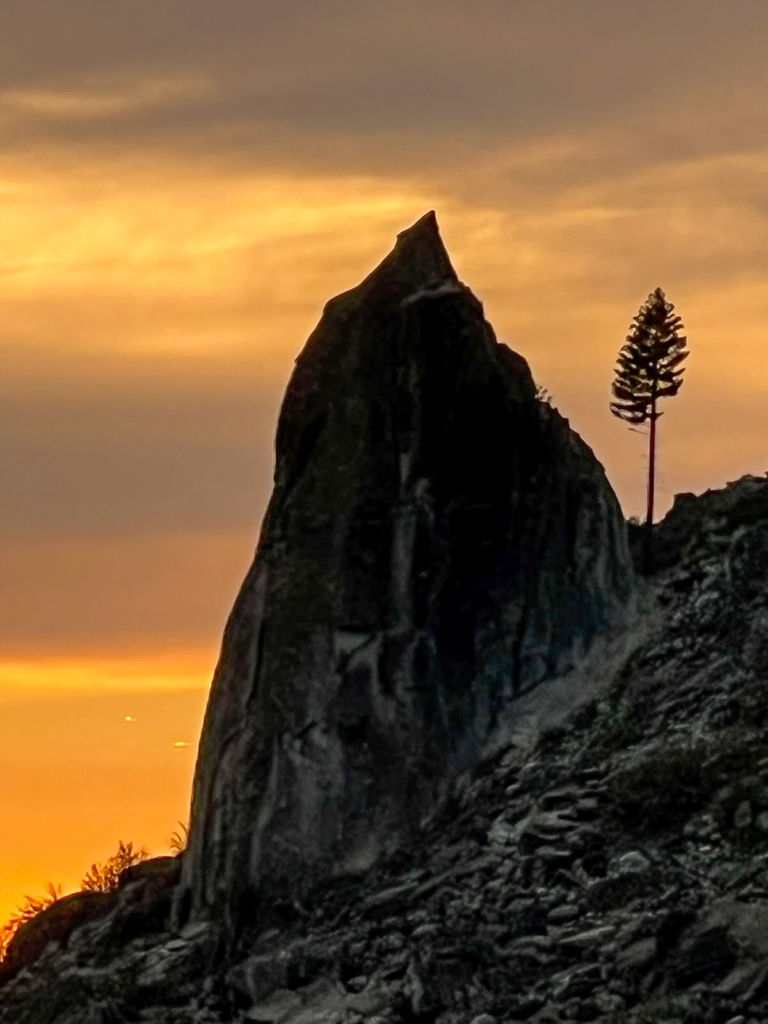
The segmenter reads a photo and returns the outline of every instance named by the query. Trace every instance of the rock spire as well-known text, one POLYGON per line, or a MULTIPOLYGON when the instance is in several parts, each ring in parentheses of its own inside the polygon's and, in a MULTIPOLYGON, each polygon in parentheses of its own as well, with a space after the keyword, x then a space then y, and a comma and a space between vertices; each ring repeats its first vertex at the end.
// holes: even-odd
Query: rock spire
POLYGON ((185 858, 179 918, 217 916, 232 932, 268 898, 295 899, 323 876, 365 868, 404 839, 439 805, 457 773, 474 765, 501 717, 518 695, 568 669, 596 636, 621 618, 631 586, 631 571, 619 505, 595 456, 557 411, 539 400, 527 362, 496 340, 478 299, 457 279, 431 211, 399 236, 393 250, 361 284, 330 301, 298 359, 283 402, 277 431, 275 485, 254 560, 228 621, 203 730, 196 775, 189 849, 185 858))

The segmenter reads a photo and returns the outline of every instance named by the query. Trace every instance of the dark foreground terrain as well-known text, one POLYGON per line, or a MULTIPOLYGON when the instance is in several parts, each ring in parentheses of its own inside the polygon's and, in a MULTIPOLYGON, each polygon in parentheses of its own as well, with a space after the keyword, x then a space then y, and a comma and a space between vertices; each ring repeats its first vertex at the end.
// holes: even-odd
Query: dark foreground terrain
POLYGON ((657 532, 665 567, 647 582, 645 602, 623 663, 564 723, 546 726, 532 748, 527 737, 503 750, 463 781, 458 793, 410 847, 359 879, 324 884, 301 903, 263 905, 263 925, 242 936, 240 961, 227 964, 220 933, 202 922, 170 930, 170 900, 160 892, 141 901, 142 880, 124 885, 117 910, 74 931, 63 948, 55 942, 0 990, 0 1020, 9 1024, 217 1024, 228 1021, 464 1024, 503 1021, 699 1022, 707 1024, 768 1019, 768 480, 749 478, 696 499, 684 495, 657 532))

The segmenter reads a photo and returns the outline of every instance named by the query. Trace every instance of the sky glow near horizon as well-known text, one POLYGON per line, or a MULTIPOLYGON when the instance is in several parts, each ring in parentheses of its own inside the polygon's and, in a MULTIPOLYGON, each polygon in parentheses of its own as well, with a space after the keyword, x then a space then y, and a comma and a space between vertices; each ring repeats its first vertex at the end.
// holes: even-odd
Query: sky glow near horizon
POLYGON ((295 357, 331 296, 358 283, 389 250, 397 233, 433 207, 458 274, 481 299, 499 338, 528 358, 536 378, 602 461, 627 515, 643 512, 646 441, 609 415, 614 360, 640 303, 659 284, 682 316, 691 349, 685 383, 660 422, 659 514, 679 491, 699 491, 768 468, 768 216, 767 7, 747 0, 660 2, 451 0, 363 5, 348 1, 138 0, 127 9, 94 0, 30 0, 9 10, 0 43, 0 491, 0 920, 25 893, 39 894, 49 880, 70 887, 124 838, 161 854, 187 809, 200 721, 226 615, 252 555, 271 483, 273 438, 279 403, 295 357))

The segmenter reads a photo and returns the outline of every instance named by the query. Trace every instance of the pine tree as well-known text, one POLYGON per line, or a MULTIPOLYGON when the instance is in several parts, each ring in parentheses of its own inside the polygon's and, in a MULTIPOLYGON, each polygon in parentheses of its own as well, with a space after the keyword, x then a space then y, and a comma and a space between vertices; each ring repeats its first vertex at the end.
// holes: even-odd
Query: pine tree
POLYGON ((673 313, 674 307, 666 298, 662 288, 656 288, 649 296, 633 320, 626 342, 619 353, 612 390, 615 400, 609 405, 613 414, 634 426, 650 422, 648 492, 645 553, 646 571, 650 570, 652 557, 652 530, 654 507, 656 444, 656 422, 662 414, 657 408, 658 400, 676 395, 681 387, 684 369, 681 365, 688 355, 687 338, 679 333, 683 328, 681 318, 673 313))

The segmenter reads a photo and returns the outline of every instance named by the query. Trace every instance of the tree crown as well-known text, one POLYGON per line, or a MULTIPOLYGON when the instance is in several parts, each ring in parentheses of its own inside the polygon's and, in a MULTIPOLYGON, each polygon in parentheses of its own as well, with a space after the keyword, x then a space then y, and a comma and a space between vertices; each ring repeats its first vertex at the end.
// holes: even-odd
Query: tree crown
POLYGON ((681 387, 684 369, 681 365, 688 356, 687 338, 679 333, 684 328, 680 316, 674 314, 674 305, 668 301, 662 289, 658 286, 649 296, 633 320, 624 345, 619 353, 612 390, 615 400, 609 404, 613 414, 632 424, 640 424, 663 415, 656 408, 658 399, 675 396, 681 387))

